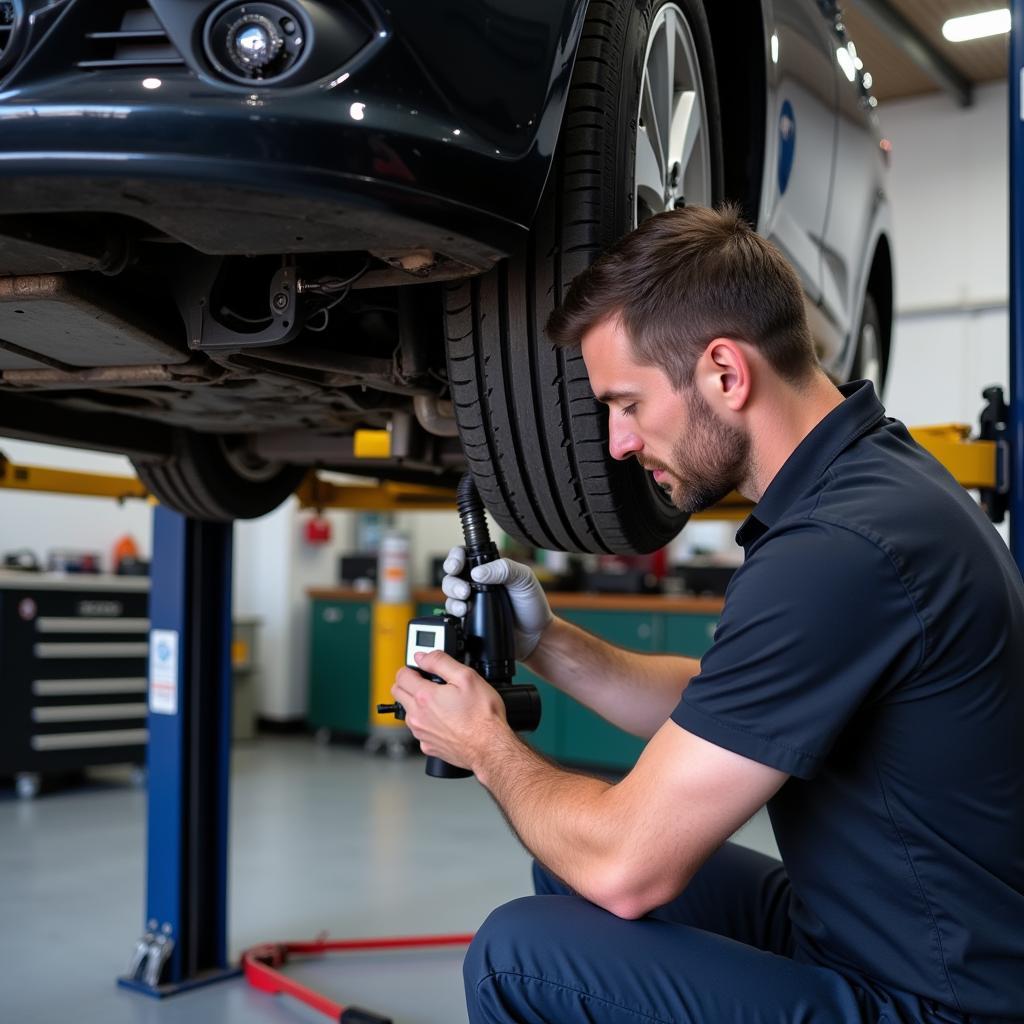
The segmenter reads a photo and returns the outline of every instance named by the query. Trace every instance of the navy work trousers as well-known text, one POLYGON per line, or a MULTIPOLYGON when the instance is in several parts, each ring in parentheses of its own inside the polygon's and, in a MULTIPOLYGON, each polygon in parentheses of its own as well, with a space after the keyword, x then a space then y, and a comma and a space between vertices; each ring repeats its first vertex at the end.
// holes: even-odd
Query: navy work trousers
POLYGON ((492 912, 467 952, 464 970, 470 1024, 748 1024, 899 1024, 935 1019, 917 999, 886 994, 873 985, 856 983, 831 969, 796 960, 788 915, 790 885, 781 862, 728 842, 703 866, 680 897, 639 920, 622 920, 572 893, 540 867, 534 866, 536 896, 516 900, 492 912))

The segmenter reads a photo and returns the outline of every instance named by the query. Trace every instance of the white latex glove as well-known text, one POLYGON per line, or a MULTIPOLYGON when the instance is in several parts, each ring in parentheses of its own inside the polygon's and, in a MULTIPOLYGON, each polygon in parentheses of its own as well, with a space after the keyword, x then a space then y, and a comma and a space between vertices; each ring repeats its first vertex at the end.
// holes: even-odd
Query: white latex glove
MULTIPOLYGON (((474 582, 482 584, 504 584, 509 596, 515 619, 516 659, 522 661, 534 651, 544 631, 554 618, 545 594, 535 574, 526 565, 503 558, 472 568, 471 577, 474 582)), ((465 549, 458 546, 451 549, 443 565, 446 574, 442 581, 442 590, 446 596, 445 608, 448 613, 463 618, 468 608, 466 603, 471 591, 469 583, 459 577, 465 566, 465 549)))

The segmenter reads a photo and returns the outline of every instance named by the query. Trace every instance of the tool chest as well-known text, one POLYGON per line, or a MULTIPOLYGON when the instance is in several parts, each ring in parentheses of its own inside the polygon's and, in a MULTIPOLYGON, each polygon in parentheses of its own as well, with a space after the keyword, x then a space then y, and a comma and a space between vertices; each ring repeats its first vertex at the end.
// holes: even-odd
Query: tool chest
POLYGON ((0 776, 15 776, 20 796, 34 796, 45 776, 77 772, 89 766, 116 763, 144 764, 147 735, 148 578, 0 572, 0 689, 4 708, 0 720, 0 776))

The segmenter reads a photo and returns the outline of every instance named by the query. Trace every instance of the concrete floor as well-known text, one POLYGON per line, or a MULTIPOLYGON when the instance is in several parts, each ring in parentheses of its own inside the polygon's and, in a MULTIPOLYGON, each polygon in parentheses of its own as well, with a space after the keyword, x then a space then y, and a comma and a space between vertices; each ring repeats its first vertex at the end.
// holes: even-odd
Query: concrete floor
MULTIPOLYGON (((494 906, 530 892, 529 861, 483 790, 471 780, 444 782, 425 777, 421 759, 396 763, 341 746, 320 747, 306 737, 262 739, 238 745, 233 757, 229 949, 232 957, 257 942, 311 938, 325 930, 336 938, 473 931, 494 906)), ((47 793, 31 803, 16 800, 12 788, 0 789, 0 1020, 31 1024, 69 1019, 78 1024, 206 1024, 299 1024, 327 1019, 291 1000, 259 994, 238 978, 161 1002, 116 988, 114 978, 126 968, 143 916, 145 792, 131 786, 128 769, 105 769, 74 788, 47 793)), ((333 956, 289 967, 289 972, 339 1001, 392 1015, 398 1024, 460 1024, 466 1020, 461 987, 461 950, 414 954, 333 956)), ((763 811, 736 837, 747 845, 778 855, 763 811)))

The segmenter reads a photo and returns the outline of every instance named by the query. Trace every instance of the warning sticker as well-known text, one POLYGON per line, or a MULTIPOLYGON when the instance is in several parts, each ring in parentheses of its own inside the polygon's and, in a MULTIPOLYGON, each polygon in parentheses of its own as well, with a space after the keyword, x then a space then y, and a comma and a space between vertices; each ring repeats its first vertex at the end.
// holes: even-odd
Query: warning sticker
POLYGON ((149 693, 148 704, 150 713, 176 715, 178 711, 178 632, 171 630, 151 630, 149 649, 149 693))

